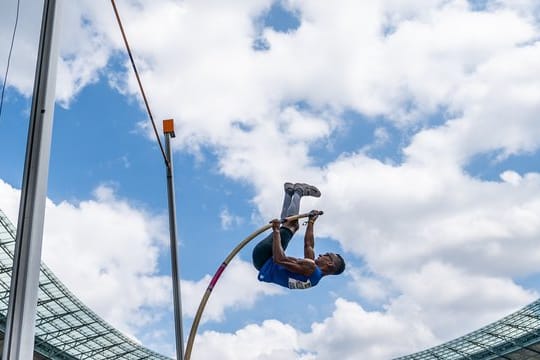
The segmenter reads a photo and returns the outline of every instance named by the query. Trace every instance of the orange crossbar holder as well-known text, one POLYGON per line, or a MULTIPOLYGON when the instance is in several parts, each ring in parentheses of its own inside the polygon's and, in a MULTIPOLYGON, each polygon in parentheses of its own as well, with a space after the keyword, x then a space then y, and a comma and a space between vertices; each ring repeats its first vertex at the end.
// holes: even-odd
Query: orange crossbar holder
POLYGON ((175 137, 174 126, 174 120, 172 119, 165 119, 167 120, 163 120, 163 132, 166 134, 171 134, 171 137, 175 137))

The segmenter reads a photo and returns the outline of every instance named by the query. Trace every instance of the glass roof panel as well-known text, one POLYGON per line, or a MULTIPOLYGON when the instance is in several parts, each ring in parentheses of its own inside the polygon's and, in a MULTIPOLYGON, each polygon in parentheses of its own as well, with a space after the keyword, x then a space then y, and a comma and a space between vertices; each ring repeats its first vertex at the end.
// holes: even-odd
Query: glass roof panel
MULTIPOLYGON (((131 360, 146 359, 171 360, 171 359, 141 346, 108 324, 73 295, 43 263, 40 270, 36 327, 35 350, 51 359, 127 359, 131 360)), ((0 326, 5 327, 6 315, 8 305, 16 230, 0 209, 0 326)))

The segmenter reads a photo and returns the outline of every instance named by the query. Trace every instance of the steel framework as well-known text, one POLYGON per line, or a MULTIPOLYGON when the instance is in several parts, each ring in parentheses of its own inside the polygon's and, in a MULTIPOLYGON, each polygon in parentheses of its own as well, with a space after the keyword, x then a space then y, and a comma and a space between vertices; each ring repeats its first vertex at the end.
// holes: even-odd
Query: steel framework
POLYGON ((468 334, 432 348, 413 354, 397 358, 395 360, 472 360, 499 360, 503 359, 518 360, 540 360, 540 299, 510 315, 468 334))
MULTIPOLYGON (((143 347, 119 332, 88 308, 70 292, 43 263, 40 269, 38 302, 36 322, 35 351, 47 359, 60 360, 90 359, 101 360, 116 359, 135 360, 148 359, 167 360, 171 359, 143 347)), ((515 360, 540 360, 540 299, 493 323, 468 334, 429 349, 394 359, 395 360, 515 360)), ((16 229, 0 209, 0 332, 5 331, 16 229)))
MULTIPOLYGON (((35 335, 35 352, 48 359, 69 360, 79 359, 106 360, 122 359, 129 360, 154 359, 163 360, 171 359, 145 348, 130 339, 108 324, 73 295, 42 262, 40 269, 38 300, 35 335)), ((0 209, 0 331, 4 332, 5 329, 13 261, 13 255, 16 231, 14 227, 0 209)))

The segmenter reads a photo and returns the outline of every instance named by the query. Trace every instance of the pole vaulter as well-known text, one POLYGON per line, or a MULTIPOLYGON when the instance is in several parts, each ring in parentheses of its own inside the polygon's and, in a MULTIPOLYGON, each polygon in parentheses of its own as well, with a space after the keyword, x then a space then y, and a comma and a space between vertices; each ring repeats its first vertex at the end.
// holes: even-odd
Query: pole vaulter
MULTIPOLYGON (((259 235, 272 227, 271 223, 263 226, 252 233, 238 244, 230 253, 216 271, 207 288, 203 296, 193 321, 186 347, 184 355, 184 360, 190 360, 195 337, 204 310, 210 296, 215 286, 226 268, 234 257, 250 242, 259 235)), ((296 220, 309 217, 311 213, 303 213, 282 220, 282 222, 296 220)))

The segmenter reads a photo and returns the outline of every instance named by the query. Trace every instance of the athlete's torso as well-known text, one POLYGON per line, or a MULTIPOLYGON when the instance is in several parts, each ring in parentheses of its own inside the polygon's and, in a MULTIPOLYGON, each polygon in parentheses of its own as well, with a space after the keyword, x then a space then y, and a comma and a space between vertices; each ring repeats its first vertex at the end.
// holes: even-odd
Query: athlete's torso
POLYGON ((261 281, 274 283, 290 289, 306 289, 317 285, 323 275, 319 267, 316 266, 314 272, 309 276, 307 276, 291 272, 280 265, 275 263, 271 257, 263 266, 259 272, 258 279, 261 281))

